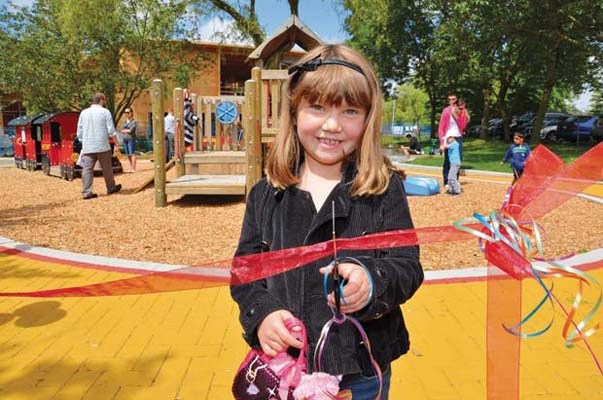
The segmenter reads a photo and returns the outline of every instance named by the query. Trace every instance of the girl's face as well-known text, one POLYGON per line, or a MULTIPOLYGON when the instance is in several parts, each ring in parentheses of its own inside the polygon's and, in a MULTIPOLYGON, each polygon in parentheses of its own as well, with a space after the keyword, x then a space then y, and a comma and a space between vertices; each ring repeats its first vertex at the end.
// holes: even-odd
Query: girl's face
POLYGON ((296 119, 297 133, 306 157, 306 162, 315 162, 325 165, 337 165, 344 161, 359 145, 364 129, 366 113, 362 108, 348 105, 345 100, 339 105, 329 105, 318 102, 312 103, 303 98, 297 109, 296 119))

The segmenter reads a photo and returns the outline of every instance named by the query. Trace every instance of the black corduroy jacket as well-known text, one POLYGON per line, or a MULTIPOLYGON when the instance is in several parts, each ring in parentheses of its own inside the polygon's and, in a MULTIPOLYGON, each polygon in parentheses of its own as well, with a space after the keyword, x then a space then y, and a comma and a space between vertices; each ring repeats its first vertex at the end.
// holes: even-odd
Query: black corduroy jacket
MULTIPOLYGON (((265 179, 256 184, 249 194, 239 244, 235 254, 237 256, 308 245, 330 240, 332 236, 331 203, 335 203, 336 238, 351 238, 378 232, 413 228, 401 175, 393 174, 387 191, 379 196, 351 198, 349 194, 354 168, 348 166, 342 180, 332 191, 321 210, 315 213, 312 222, 300 219, 308 213, 299 211, 299 204, 312 201, 308 193, 293 187, 280 191, 271 186, 265 179)), ((373 296, 368 306, 353 315, 360 321, 370 340, 373 355, 383 369, 391 362, 409 350, 409 338, 400 306, 416 292, 424 277, 419 258, 418 245, 400 248, 340 252, 338 256, 351 256, 360 260, 370 272, 374 287, 373 296)), ((250 346, 258 348, 257 328, 267 315, 279 309, 286 309, 303 322, 307 327, 310 361, 322 328, 332 315, 323 292, 323 276, 318 271, 333 259, 324 258, 299 268, 262 280, 231 287, 231 295, 240 307, 240 321, 244 330, 243 336, 250 346)), ((332 326, 322 357, 322 370, 332 374, 372 373, 369 359, 359 334, 351 322, 332 326)), ((312 372, 312 365, 307 366, 312 372)))

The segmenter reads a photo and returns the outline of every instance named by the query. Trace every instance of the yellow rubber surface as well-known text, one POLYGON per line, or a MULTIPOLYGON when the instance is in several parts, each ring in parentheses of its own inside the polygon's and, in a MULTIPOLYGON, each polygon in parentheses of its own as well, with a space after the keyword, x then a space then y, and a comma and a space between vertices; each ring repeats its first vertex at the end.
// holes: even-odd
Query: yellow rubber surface
MULTIPOLYGON (((230 298, 228 287, 193 291, 116 297, 76 298, 0 298, 0 399, 100 399, 132 400, 137 399, 231 399, 230 386, 233 376, 247 349, 241 337, 237 308, 230 298)), ((469 283, 425 284, 412 300, 403 306, 411 336, 411 351, 393 364, 391 399, 486 399, 485 368, 486 285, 483 280, 469 283)), ((552 399, 567 400, 603 398, 603 379, 583 344, 571 349, 565 348, 561 339, 562 315, 557 311, 555 323, 549 332, 538 338, 523 341, 521 351, 521 399, 552 399)), ((40 261, 25 257, 0 253, 0 292, 29 291, 79 285, 115 279, 129 275, 68 265, 56 260, 40 261)), ((534 282, 523 281, 523 303, 526 311, 542 297, 542 290, 534 282)), ((575 282, 556 281, 555 293, 568 304, 575 290, 575 282)), ((597 332, 589 342, 597 354, 603 357, 603 332, 597 332)), ((552 311, 546 306, 539 321, 546 321, 552 311)), ((603 282, 603 270, 592 270, 592 274, 603 282)), ((586 291, 587 306, 592 306, 593 297, 586 291)), ((383 346, 387 343, 373 343, 372 346, 383 346)))

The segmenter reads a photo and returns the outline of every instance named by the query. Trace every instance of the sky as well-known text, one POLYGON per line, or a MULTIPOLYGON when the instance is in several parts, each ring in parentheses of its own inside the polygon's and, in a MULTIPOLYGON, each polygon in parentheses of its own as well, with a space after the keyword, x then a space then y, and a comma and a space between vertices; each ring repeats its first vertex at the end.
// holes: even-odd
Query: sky
MULTIPOLYGON (((308 27, 324 41, 328 43, 338 43, 343 41, 348 37, 343 28, 343 14, 336 7, 331 0, 301 0, 299 6, 299 17, 304 23, 308 27)), ((268 36, 274 33, 287 19, 290 15, 288 3, 286 0, 256 0, 256 11, 260 24, 268 36)), ((231 22, 220 17, 207 18, 201 29, 202 40, 212 41, 215 33, 227 30, 231 22)))
MULTIPOLYGON (((299 5, 299 16, 304 23, 326 43, 338 43, 343 41, 348 37, 343 28, 344 16, 331 0, 300 0, 299 5)), ((283 24, 290 14, 287 0, 256 0, 256 11, 261 25, 269 36, 271 34, 283 24)), ((214 32, 228 30, 229 22, 223 19, 215 17, 206 20, 200 30, 202 40, 215 41, 214 32)), ((581 111, 587 111, 592 93, 585 91, 575 101, 576 108, 581 111)), ((30 5, 34 0, 12 0, 13 3, 21 5, 30 5)), ((0 0, 0 5, 7 5, 9 0, 0 0)))
MULTIPOLYGON (((321 38, 328 43, 334 43, 341 42, 347 38, 346 34, 343 29, 343 17, 337 10, 332 0, 301 0, 299 6, 299 16, 304 23, 321 38)), ((273 32, 281 26, 290 14, 287 0, 256 0, 256 11, 261 25, 269 36, 273 32)), ((212 33, 218 30, 222 30, 228 27, 228 23, 217 18, 206 20, 201 30, 203 40, 211 40, 212 33)), ((20 5, 29 5, 33 3, 33 0, 13 0, 12 3, 20 5)), ((7 5, 10 0, 0 0, 0 5, 7 5)))

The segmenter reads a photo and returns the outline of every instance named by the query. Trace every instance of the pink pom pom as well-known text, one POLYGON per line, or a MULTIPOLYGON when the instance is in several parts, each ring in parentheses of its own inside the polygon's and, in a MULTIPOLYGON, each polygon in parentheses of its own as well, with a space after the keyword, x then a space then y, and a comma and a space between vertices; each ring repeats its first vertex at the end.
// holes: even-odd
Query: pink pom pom
POLYGON ((300 383, 294 391, 293 394, 295 400, 330 400, 339 393, 339 383, 342 378, 321 372, 315 372, 310 375, 308 374, 303 374, 300 383))

